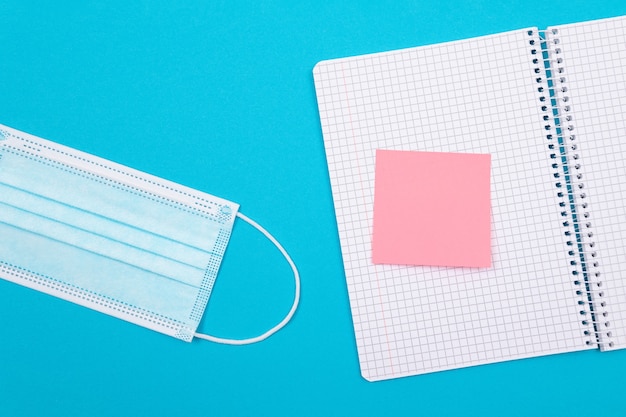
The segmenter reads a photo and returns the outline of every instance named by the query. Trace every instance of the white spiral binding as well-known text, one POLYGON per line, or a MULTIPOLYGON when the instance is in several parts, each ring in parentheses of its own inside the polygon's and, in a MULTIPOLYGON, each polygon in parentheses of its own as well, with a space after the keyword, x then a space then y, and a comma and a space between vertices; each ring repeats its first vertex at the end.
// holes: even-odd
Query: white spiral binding
POLYGON ((543 116, 545 121, 551 121, 545 126, 553 169, 559 171, 554 173, 561 211, 564 218, 563 225, 566 229, 565 234, 568 238, 568 254, 572 257, 570 261, 581 317, 581 322, 586 328, 584 334, 591 337, 586 341, 586 345, 597 345, 602 348, 612 346, 610 326, 607 307, 600 275, 600 267, 597 257, 597 247, 594 237, 588 197, 584 181, 584 173, 579 151, 579 144, 576 139, 573 108, 568 91, 567 76, 557 28, 543 33, 541 48, 536 47, 536 37, 531 45, 531 52, 534 56, 533 63, 543 66, 546 78, 544 88, 545 95, 540 98, 542 107, 548 117, 543 116), (560 177, 564 175, 569 176, 569 184, 560 177), (565 168, 561 162, 565 158, 565 168))

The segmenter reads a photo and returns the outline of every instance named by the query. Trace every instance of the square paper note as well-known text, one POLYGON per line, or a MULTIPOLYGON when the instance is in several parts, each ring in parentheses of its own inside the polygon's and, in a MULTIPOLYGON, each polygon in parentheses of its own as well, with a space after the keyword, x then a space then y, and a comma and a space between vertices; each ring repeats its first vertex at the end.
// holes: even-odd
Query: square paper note
POLYGON ((490 222, 490 154, 479 154, 376 150, 373 241, 372 248, 373 262, 377 264, 400 264, 463 267, 491 267, 490 222))

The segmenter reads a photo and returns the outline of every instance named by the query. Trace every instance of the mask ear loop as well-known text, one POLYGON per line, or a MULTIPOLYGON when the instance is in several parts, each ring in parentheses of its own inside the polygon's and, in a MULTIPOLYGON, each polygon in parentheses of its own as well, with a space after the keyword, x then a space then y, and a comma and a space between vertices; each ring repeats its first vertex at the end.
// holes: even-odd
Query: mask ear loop
POLYGON ((233 339, 221 338, 209 335, 199 333, 195 333, 194 336, 202 339, 218 343, 232 345, 243 345, 256 343, 266 339, 284 327, 290 321, 298 307, 300 296, 300 279, 298 271, 293 261, 286 251, 282 246, 272 235, 256 222, 239 212, 235 215, 249 224, 260 232, 273 243, 286 259, 293 271, 295 284, 295 291, 294 300, 291 309, 281 322, 266 332, 256 337, 241 339, 233 339))

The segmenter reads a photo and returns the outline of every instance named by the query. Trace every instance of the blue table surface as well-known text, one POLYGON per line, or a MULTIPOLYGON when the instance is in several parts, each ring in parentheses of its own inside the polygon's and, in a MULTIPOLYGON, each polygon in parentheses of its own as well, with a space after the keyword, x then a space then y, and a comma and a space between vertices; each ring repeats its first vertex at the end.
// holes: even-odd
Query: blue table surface
MULTIPOLYGON (((519 1, 344 2, 340 5, 321 2, 185 1, 34 2, 21 0, 0 3, 0 123, 136 168, 241 204, 241 211, 270 229, 291 254, 302 274, 302 301, 297 314, 287 328, 263 343, 239 348, 195 340, 189 344, 0 279, 0 416, 345 415, 531 415, 625 415, 626 350, 606 353, 588 351, 507 362, 374 383, 366 382, 360 375, 311 69, 320 60, 460 39, 533 26, 547 26, 626 14, 626 2, 617 0, 595 3, 581 0, 519 1)), ((294 287, 289 269, 273 246, 244 223, 237 223, 200 330, 227 337, 253 336, 276 323, 289 308, 294 287)))

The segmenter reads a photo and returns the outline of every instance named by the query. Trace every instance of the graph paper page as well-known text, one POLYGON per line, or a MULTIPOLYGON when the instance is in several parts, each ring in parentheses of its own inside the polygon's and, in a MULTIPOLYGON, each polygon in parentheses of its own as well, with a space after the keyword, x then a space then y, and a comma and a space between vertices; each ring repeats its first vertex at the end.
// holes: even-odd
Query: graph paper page
POLYGON ((602 350, 626 348, 626 86, 626 16, 576 24, 552 27, 547 31, 551 39, 558 39, 565 81, 567 91, 559 92, 562 105, 570 106, 571 123, 577 149, 569 149, 569 155, 579 154, 580 171, 583 176, 579 182, 585 188, 577 189, 578 204, 588 204, 585 208, 580 207, 581 214, 587 212, 589 217, 581 217, 581 227, 594 299, 602 350), (585 193, 585 199, 580 199, 580 193, 585 193))
POLYGON ((362 376, 371 381, 587 348, 572 276, 554 177, 543 116, 538 87, 543 86, 542 71, 532 60, 539 41, 536 28, 455 42, 322 62, 314 68, 314 77, 362 376), (458 152, 491 154, 492 268, 461 268, 373 265, 371 251, 375 161, 376 149, 458 152))

